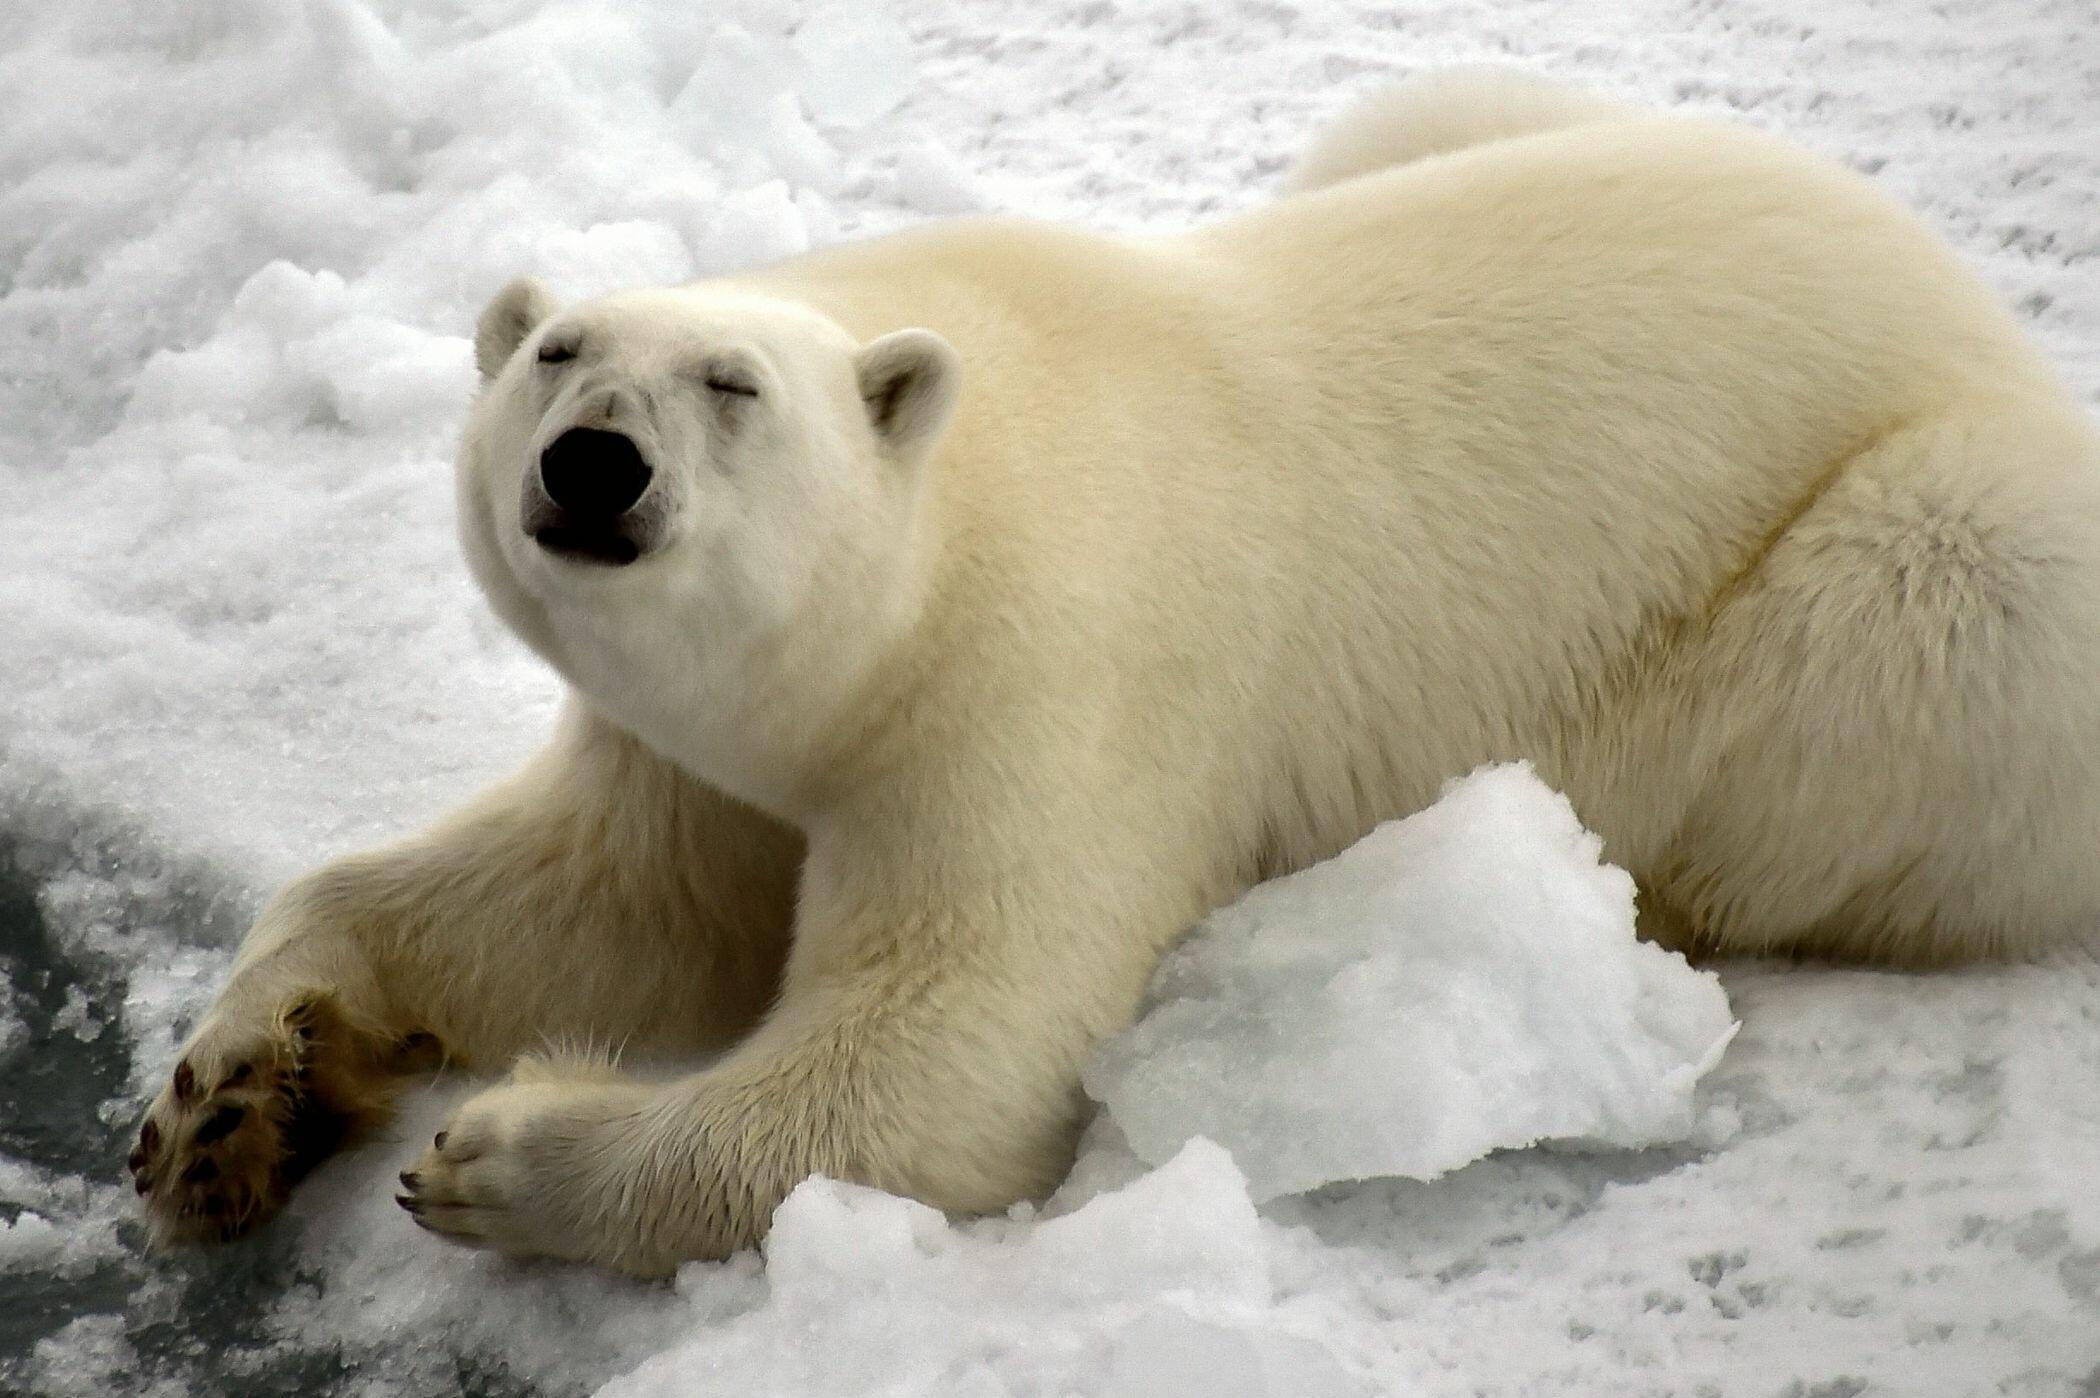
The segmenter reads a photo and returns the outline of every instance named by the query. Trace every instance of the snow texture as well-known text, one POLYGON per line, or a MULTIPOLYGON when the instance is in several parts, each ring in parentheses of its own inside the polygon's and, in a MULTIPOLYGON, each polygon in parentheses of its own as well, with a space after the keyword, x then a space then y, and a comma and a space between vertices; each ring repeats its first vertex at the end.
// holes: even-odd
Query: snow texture
POLYGON ((451 1250, 408 1226, 387 1198, 392 1175, 469 1084, 442 1083, 414 1099, 398 1133, 321 1169, 278 1226, 215 1253, 148 1256, 119 1176, 126 1140, 264 891, 302 866, 414 826, 516 764, 548 726, 558 689, 475 599, 452 543, 448 458, 472 375, 466 335, 482 299, 520 270, 573 294, 686 278, 963 209, 1005 211, 1116 228, 1171 229, 1262 201, 1319 121, 1379 81, 1448 62, 1515 62, 1651 104, 1739 116, 1846 160, 1910 203, 1971 258, 2091 402, 2100 394, 2100 15, 2089 0, 1638 0, 1610 7, 1531 0, 912 1, 891 12, 770 0, 113 0, 0 8, 0 654, 0 1391, 61 1395, 765 1392, 769 1394, 2074 1395, 2100 1389, 2100 969, 2093 956, 1928 976, 1754 964, 1718 968, 1743 1029, 1693 1093, 1691 1135, 1661 1148, 1502 1151, 1436 1179, 1339 1184, 1261 1204, 1224 1150, 1197 1142, 1155 1168, 1098 1119, 1070 1181, 1039 1213, 959 1224, 874 1192, 812 1181, 785 1208, 766 1256, 688 1267, 670 1289, 451 1250))
POLYGON ((1631 1149, 1682 1142, 1693 1132, 1695 1081, 1717 1062, 1736 1028, 1718 979, 1635 937, 1635 884, 1623 870, 1601 863, 1602 842, 1524 765, 1502 765, 1452 783, 1434 807, 1381 827, 1334 860, 1260 886, 1211 918, 1167 957, 1140 1022, 1096 1053, 1084 1080, 1141 1160, 1162 1165, 1196 1136, 1224 1145, 1245 1172, 1255 1201, 1383 1175, 1431 1180, 1500 1148, 1563 1140, 1631 1149))

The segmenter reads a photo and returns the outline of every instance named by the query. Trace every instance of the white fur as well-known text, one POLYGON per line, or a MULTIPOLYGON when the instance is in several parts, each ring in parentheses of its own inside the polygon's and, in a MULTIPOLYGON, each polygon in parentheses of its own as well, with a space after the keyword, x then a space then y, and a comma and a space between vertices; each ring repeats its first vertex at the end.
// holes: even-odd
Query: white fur
POLYGON ((1472 148, 1489 142, 1607 120, 1623 120, 1641 115, 1639 110, 1613 100, 1566 87, 1524 71, 1489 67, 1461 67, 1436 72, 1378 91, 1321 134, 1292 168, 1285 192, 1304 192, 1400 165, 1472 148))
POLYGON ((834 250, 729 281, 557 309, 515 292, 483 324, 488 382, 461 452, 460 509, 468 557, 499 611, 576 689, 561 735, 527 773, 426 837, 319 872, 274 903, 249 943, 218 1024, 320 983, 376 1024, 429 1027, 462 1059, 496 1068, 549 1034, 675 1050, 746 1033, 719 1066, 667 1085, 548 1066, 474 1100, 416 1167, 423 1222, 467 1241, 651 1272, 751 1243, 796 1180, 824 1170, 973 1211, 1051 1188, 1069 1159, 1083 1055, 1127 1020, 1162 949, 1201 914, 1258 880, 1325 858, 1483 761, 1531 758, 1640 881, 1648 930, 1685 947, 1934 961, 2039 948, 2100 908, 2100 439, 2004 313, 1934 237, 1858 178, 1761 135, 1477 75, 1385 99, 1320 143, 1298 180, 1316 190, 1178 239, 1119 239, 1007 221, 951 224, 834 250), (517 527, 519 484, 551 437, 581 421, 629 430, 657 465, 671 526, 666 546, 627 569, 588 568, 543 554, 517 527), (758 376, 759 397, 726 409, 690 373, 716 354, 758 376), (903 359, 917 375, 900 419, 866 393, 903 359), (532 347, 580 331, 583 352, 550 373, 532 347))

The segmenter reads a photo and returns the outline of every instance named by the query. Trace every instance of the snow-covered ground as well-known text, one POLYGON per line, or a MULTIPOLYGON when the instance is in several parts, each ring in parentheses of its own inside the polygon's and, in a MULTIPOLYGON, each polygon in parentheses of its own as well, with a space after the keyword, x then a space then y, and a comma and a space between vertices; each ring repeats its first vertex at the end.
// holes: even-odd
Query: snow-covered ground
MULTIPOLYGON (((1698 1089, 1674 1146, 1510 1150, 1437 1179, 1336 1185, 1255 1205, 1242 1166, 1202 1141, 1148 1167, 1103 1123, 1044 1214, 955 1225, 905 1201, 818 1182, 789 1201, 767 1256, 688 1268, 671 1290, 461 1253, 409 1228, 386 1195, 404 1145, 380 1143, 319 1173, 280 1226, 212 1255, 145 1256, 120 1178, 124 1139, 262 891, 298 868, 420 822, 518 761, 548 724, 557 691, 475 598, 452 545, 448 446, 471 382, 465 333, 482 300, 515 271, 536 270, 570 293, 688 277, 931 216, 988 208, 1128 228, 1170 228, 1259 201, 1320 118, 1381 78, 1452 61, 1515 61, 1653 103, 1740 114, 1868 169, 1968 253, 2091 401, 2100 404, 2100 8, 2075 0, 1641 0, 1637 3, 997 0, 887 10, 684 0, 114 0, 0 8, 0 1086, 0 1390, 40 1393, 666 1393, 2063 1395, 2100 1393, 2100 968, 2093 959, 1925 976, 1735 964, 1720 970, 1740 1031, 1698 1089)), ((462 1088, 446 1084, 415 1102, 399 1139, 420 1141, 462 1088)))

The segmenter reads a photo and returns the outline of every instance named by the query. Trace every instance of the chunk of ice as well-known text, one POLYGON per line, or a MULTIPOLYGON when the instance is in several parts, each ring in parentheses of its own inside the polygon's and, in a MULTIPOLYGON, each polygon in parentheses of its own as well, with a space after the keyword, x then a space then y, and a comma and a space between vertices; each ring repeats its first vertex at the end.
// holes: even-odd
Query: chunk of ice
POLYGON ((1633 1148, 1684 1139, 1694 1128, 1693 1089, 1736 1030, 1719 980, 1634 937, 1634 882, 1601 859, 1601 842, 1525 764, 1486 768, 1449 786, 1434 807, 1378 829, 1336 859, 1261 886, 1209 919, 1163 963, 1141 1021, 1099 1051, 1085 1071, 1086 1090, 1104 1104, 1140 1159, 1157 1164, 1200 1135, 1227 1146, 1259 1200, 1378 1175, 1431 1179, 1497 1149, 1570 1138, 1633 1148))
POLYGON ((604 1398, 668 1398, 736 1377, 770 1392, 803 1394, 1034 1393, 1350 1395, 1360 1393, 1321 1340, 1285 1327, 1276 1303, 1264 1230, 1233 1161, 1210 1143, 1192 1143, 1166 1165, 1057 1217, 1033 1222, 994 1220, 956 1225, 922 1204, 826 1179, 807 1180, 777 1210, 765 1249, 764 1301, 725 1316, 717 1304, 727 1269, 701 1264, 683 1270, 677 1289, 695 1308, 687 1334, 602 1390, 604 1398))

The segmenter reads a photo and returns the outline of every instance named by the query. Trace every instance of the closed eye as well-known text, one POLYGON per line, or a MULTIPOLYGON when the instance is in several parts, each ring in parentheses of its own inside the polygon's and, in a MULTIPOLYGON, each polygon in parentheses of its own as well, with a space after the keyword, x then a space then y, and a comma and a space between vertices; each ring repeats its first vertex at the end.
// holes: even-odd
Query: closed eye
POLYGON ((728 375, 717 373, 709 376, 706 380, 706 387, 712 391, 733 396, 755 398, 758 394, 758 389, 755 383, 728 375))
POLYGON ((538 362, 550 365, 564 363, 572 360, 576 357, 576 350, 572 346, 551 342, 541 344, 537 356, 538 362))

